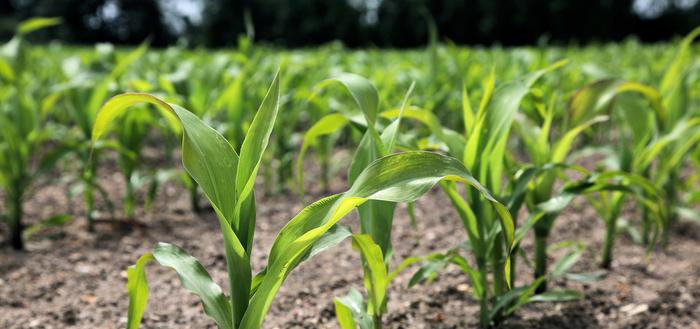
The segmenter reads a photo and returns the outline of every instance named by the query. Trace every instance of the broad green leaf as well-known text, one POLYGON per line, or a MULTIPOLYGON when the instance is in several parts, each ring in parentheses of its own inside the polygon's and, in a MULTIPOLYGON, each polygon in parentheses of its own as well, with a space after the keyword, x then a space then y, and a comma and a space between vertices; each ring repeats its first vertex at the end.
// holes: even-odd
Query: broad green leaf
POLYGON ((228 142, 217 132, 205 124, 192 113, 179 106, 166 103, 156 97, 145 94, 123 94, 110 99, 102 108, 98 114, 93 130, 92 145, 98 140, 111 121, 132 105, 139 103, 151 103, 165 112, 169 112, 179 118, 183 127, 183 137, 182 156, 184 167, 206 194, 218 215, 224 236, 230 286, 232 299, 231 306, 235 317, 234 321, 236 325, 247 308, 252 274, 250 268, 249 256, 231 228, 231 219, 233 218, 236 195, 235 186, 236 170, 238 163, 238 156, 228 142))
POLYGON ((384 257, 381 248, 372 240, 371 235, 352 235, 352 246, 361 253, 363 261, 364 283, 369 295, 368 312, 371 315, 377 315, 386 313, 386 290, 388 286, 387 269, 384 261, 384 257))
POLYGON ((561 276, 572 266, 576 263, 584 251, 586 247, 581 245, 569 252, 556 262, 551 273, 550 278, 551 282, 555 280, 561 276))
POLYGON ((24 35, 39 29, 43 28, 57 25, 62 23, 62 18, 58 17, 47 18, 45 17, 38 17, 34 18, 31 18, 21 22, 17 28, 17 34, 24 35))
POLYGON ((564 275, 566 279, 584 282, 588 282, 597 281, 601 280, 606 277, 608 273, 606 272, 598 272, 596 273, 567 273, 564 275))
POLYGON ((4 78, 9 82, 13 82, 15 79, 15 75, 14 71, 8 62, 2 58, 0 58, 0 75, 4 78))
POLYGON ((534 282, 530 285, 528 287, 518 298, 513 306, 508 307, 507 312, 506 310, 506 315, 510 315, 519 307, 526 303, 528 298, 534 293, 539 286, 545 279, 545 277, 540 277, 534 282))
POLYGON ((174 115, 179 118, 184 128, 183 141, 183 164, 190 175, 194 178, 210 200, 221 212, 225 219, 229 222, 233 217, 235 203, 230 200, 236 200, 235 185, 236 170, 238 162, 238 156, 228 142, 214 130, 205 124, 193 114, 180 106, 166 103, 156 97, 146 94, 133 93, 115 96, 103 105, 97 116, 93 129, 92 146, 105 131, 109 124, 118 116, 122 115, 130 106, 140 103, 150 103, 174 115))
POLYGON ((566 110, 567 127, 576 127, 587 121, 589 121, 598 115, 608 115, 612 109, 614 99, 617 92, 617 88, 623 83, 620 79, 606 78, 594 82, 583 87, 577 90, 567 103, 566 110))
POLYGON ((145 273, 145 266, 148 261, 154 259, 153 254, 149 253, 139 258, 136 264, 131 266, 127 270, 128 281, 126 286, 129 293, 129 305, 127 317, 127 329, 137 329, 141 321, 148 297, 148 290, 147 279, 145 273))
POLYGON ((256 221, 255 208, 254 185, 261 158, 266 147, 276 119, 279 107, 280 88, 279 83, 279 69, 247 133, 241 149, 240 159, 235 177, 238 200, 233 218, 228 221, 249 255, 251 251, 256 221))
POLYGON ((150 39, 146 39, 139 47, 124 58, 120 60, 116 67, 111 71, 110 75, 94 88, 89 98, 86 110, 90 118, 95 118, 98 112, 101 111, 100 105, 102 105, 108 94, 109 88, 109 84, 122 75, 131 64, 133 62, 145 53, 150 43, 150 39))
POLYGON ((306 252, 326 231, 346 214, 369 199, 393 202, 409 202, 413 201, 429 190, 433 185, 443 179, 463 182, 478 188, 493 205, 501 217, 507 250, 510 250, 513 238, 513 221, 506 207, 496 201, 486 189, 472 177, 460 162, 454 159, 428 152, 408 152, 382 158, 374 162, 363 171, 350 189, 345 193, 321 200, 307 207, 283 228, 272 247, 268 264, 268 271, 256 294, 252 298, 247 312, 240 325, 246 328, 260 328, 265 315, 276 293, 284 280, 306 252))
POLYGON ((472 108, 469 100, 469 96, 466 85, 466 81, 462 81, 462 103, 463 119, 466 137, 471 136, 472 134, 475 122, 475 115, 472 108))
POLYGON ((348 295, 345 297, 333 299, 337 311, 339 305, 345 306, 345 310, 341 309, 343 311, 347 310, 350 311, 351 320, 346 318, 346 313, 342 315, 338 315, 338 319, 343 329, 357 329, 357 325, 359 325, 361 329, 373 329, 373 320, 367 311, 367 306, 363 299, 362 294, 354 288, 350 288, 348 295), (354 325, 347 327, 351 322, 354 325))
POLYGON ((202 299, 202 303, 205 313, 216 322, 219 328, 233 328, 232 321, 231 309, 228 301, 220 287, 214 283, 208 273, 199 262, 180 248, 174 245, 165 243, 159 243, 155 245, 152 255, 161 265, 176 271, 184 288, 197 295, 202 299))
POLYGON ((572 290, 558 290, 554 291, 549 291, 530 297, 527 302, 544 302, 567 301, 580 299, 585 296, 580 292, 572 290))
POLYGON ((426 279, 430 277, 448 264, 450 259, 446 257, 442 259, 432 259, 430 260, 420 267, 418 271, 413 275, 409 281, 408 286, 410 288, 426 279))
POLYGON ((344 239, 353 235, 350 226, 341 226, 336 224, 323 234, 321 238, 319 238, 302 258, 301 257, 300 263, 314 256, 319 253, 328 249, 336 245, 344 240, 344 239))
POLYGON ((536 71, 530 73, 526 75, 519 78, 519 80, 529 88, 540 78, 545 74, 549 72, 557 69, 567 64, 569 62, 568 58, 557 62, 543 69, 536 71))
MULTIPOLYGON (((489 315, 489 319, 494 319, 501 309, 502 309, 517 298, 519 295, 530 288, 530 286, 523 286, 525 287, 520 287, 512 289, 507 292, 499 297, 499 298, 493 306, 489 315)), ((532 284, 540 284, 537 281, 532 284)))
POLYGON ((322 88, 334 82, 339 82, 345 86, 351 94, 362 111, 367 121, 368 130, 372 140, 371 141, 377 149, 381 156, 387 156, 389 152, 381 141, 379 134, 374 126, 378 112, 379 102, 379 95, 377 90, 373 84, 365 78, 356 74, 348 73, 339 73, 328 78, 317 85, 313 93, 309 98, 310 99, 322 88))
POLYGON ((56 226, 64 225, 68 223, 72 220, 72 216, 65 214, 61 214, 52 216, 45 220, 37 224, 32 225, 24 229, 22 233, 24 240, 27 240, 30 236, 34 234, 38 231, 44 228, 56 226))
POLYGON ((302 146, 299 155, 297 165, 297 179, 302 203, 305 204, 305 196, 303 184, 303 161, 306 151, 316 138, 321 137, 319 136, 330 134, 340 129, 350 122, 344 115, 337 113, 333 113, 325 116, 315 124, 306 132, 302 146))
POLYGON ((145 274, 145 265, 147 261, 155 259, 163 266, 170 268, 177 273, 184 288, 200 297, 205 313, 216 322, 219 328, 233 328, 230 304, 220 287, 214 283, 208 273, 198 261, 178 247, 168 243, 159 243, 155 245, 153 253, 142 256, 136 264, 128 269, 128 277, 129 281, 127 285, 130 295, 130 304, 127 328, 137 328, 145 306, 148 293, 148 289, 145 274))
POLYGON ((587 128, 596 123, 608 120, 608 116, 599 116, 582 124, 574 128, 569 131, 562 137, 559 140, 552 148, 550 155, 549 162, 557 163, 562 162, 568 154, 571 149, 573 141, 577 135, 587 128))
POLYGON ((686 36, 682 41, 675 59, 671 65, 666 71, 662 79, 660 86, 660 90, 664 97, 671 94, 673 90, 683 83, 691 59, 690 56, 690 48, 693 40, 699 36, 700 36, 700 27, 697 27, 686 36))
POLYGON ((353 320, 353 315, 350 309, 338 300, 338 298, 334 298, 334 302, 336 317, 342 329, 357 329, 357 325, 354 319, 353 320))

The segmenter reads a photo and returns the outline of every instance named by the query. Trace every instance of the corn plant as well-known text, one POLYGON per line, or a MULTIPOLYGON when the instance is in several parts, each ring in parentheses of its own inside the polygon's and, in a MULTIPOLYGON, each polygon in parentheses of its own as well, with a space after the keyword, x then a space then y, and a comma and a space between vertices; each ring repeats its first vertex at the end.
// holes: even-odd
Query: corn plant
MULTIPOLYGON (((118 135, 117 141, 105 141, 92 144, 90 139, 92 127, 101 105, 110 95, 110 86, 117 84, 119 88, 126 89, 120 82, 121 78, 127 73, 130 66, 148 50, 148 40, 122 58, 114 58, 110 60, 113 50, 97 50, 102 53, 105 69, 110 73, 100 72, 92 72, 92 68, 83 68, 79 58, 73 57, 63 60, 62 67, 67 81, 56 85, 51 89, 52 93, 50 97, 51 105, 60 106, 71 121, 76 132, 72 134, 71 147, 73 158, 82 167, 87 167, 87 171, 82 171, 71 188, 71 194, 82 193, 86 209, 87 231, 95 231, 95 223, 99 216, 99 212, 95 208, 95 192, 99 192, 106 204, 112 218, 116 220, 114 207, 106 191, 98 182, 98 169, 96 165, 105 151, 109 149, 117 150, 119 157, 119 163, 126 182, 126 194, 124 198, 124 207, 127 218, 133 215, 134 185, 130 183, 143 140, 143 136, 129 140, 123 135, 118 135), (87 166, 89 159, 93 161, 87 166)), ((136 125, 131 124, 133 129, 138 129, 136 125)), ((146 130, 141 128, 142 136, 146 130)))
POLYGON ((157 243, 153 252, 143 256, 128 270, 130 302, 127 328, 137 328, 144 311, 148 292, 144 269, 147 262, 154 259, 177 272, 184 287, 201 297, 205 312, 221 328, 260 328, 275 295, 290 272, 303 260, 340 241, 332 235, 349 236, 346 230, 338 229, 335 225, 342 216, 369 200, 381 200, 389 202, 412 202, 442 179, 455 180, 471 184, 482 191, 487 199, 491 201, 503 218, 505 242, 512 241, 513 231, 508 210, 494 199, 485 188, 478 183, 458 161, 432 153, 406 153, 382 158, 369 165, 358 177, 348 192, 323 199, 305 208, 282 229, 270 251, 268 266, 254 277, 251 272, 250 257, 255 225, 255 202, 253 186, 261 158, 274 124, 279 102, 279 81, 277 75, 247 134, 239 156, 225 139, 190 112, 179 106, 166 103, 156 97, 145 94, 127 94, 114 97, 104 105, 98 115, 93 133, 93 142, 98 139, 112 120, 133 104, 144 102, 153 104, 164 113, 178 117, 183 127, 183 164, 208 197, 218 216, 224 236, 230 288, 230 301, 212 280, 201 264, 181 249, 171 244, 157 243))
MULTIPOLYGON (((521 102, 531 92, 533 84, 546 73, 563 65, 565 60, 544 69, 526 75, 517 80, 505 83, 495 89, 495 73, 493 69, 488 81, 477 114, 472 109, 466 87, 462 91, 462 108, 464 127, 466 137, 450 129, 441 126, 436 116, 429 111, 417 109, 407 109, 403 116, 422 122, 442 144, 448 155, 463 160, 466 166, 492 191, 501 198, 512 214, 516 215, 523 202, 528 182, 535 173, 532 169, 517 179, 511 178, 504 190, 501 182, 509 167, 506 146, 510 129, 521 102)), ((480 324, 486 328, 492 319, 500 320, 503 314, 502 308, 496 309, 493 316, 489 310, 488 293, 495 295, 494 306, 509 289, 507 284, 515 282, 514 262, 507 263, 509 254, 502 248, 503 242, 500 236, 495 214, 489 208, 481 206, 482 198, 468 189, 466 199, 459 193, 456 185, 451 182, 441 182, 441 186, 448 196, 460 217, 469 237, 469 246, 476 256, 477 270, 473 270, 455 255, 456 249, 428 262, 419 272, 432 275, 449 262, 457 262, 472 279, 475 295, 480 301, 480 324), (492 269, 493 277, 492 290, 488 283, 487 276, 489 264, 492 269)), ((408 149, 430 147, 436 144, 429 139, 410 142, 399 146, 408 149)), ((397 115, 397 110, 383 112, 382 116, 391 117, 397 115)), ((513 218, 517 226, 517 217, 513 218)))
POLYGON ((0 94, 0 187, 4 192, 6 209, 4 213, 0 212, 0 218, 8 224, 10 229, 10 243, 14 249, 23 249, 22 231, 24 227, 22 221, 23 214, 22 205, 24 200, 32 192, 34 182, 53 167, 65 152, 65 148, 58 147, 42 156, 42 146, 49 142, 59 143, 62 134, 59 126, 50 123, 47 119, 50 114, 49 108, 42 108, 42 104, 48 98, 46 85, 34 83, 31 77, 32 66, 40 66, 39 60, 28 65, 33 59, 24 35, 37 29, 60 24, 60 19, 50 18, 35 18, 19 23, 16 36, 0 49, 0 69, 4 85, 0 94))
MULTIPOLYGON (((567 110, 573 118, 585 117, 583 113, 595 113, 620 108, 615 112, 621 127, 621 145, 611 161, 622 170, 635 173, 646 177, 656 186, 664 189, 666 200, 665 213, 669 218, 663 218, 662 225, 674 222, 677 215, 676 209, 682 206, 678 188, 683 186, 680 179, 680 172, 694 146, 700 138, 700 125, 691 98, 692 85, 697 79, 697 75, 690 74, 693 69, 693 59, 690 47, 692 42, 700 33, 700 28, 696 28, 682 40, 676 52, 676 57, 667 65, 656 90, 653 86, 611 78, 602 79, 584 87, 575 96, 567 110), (644 98, 623 94, 626 91, 635 91, 644 98), (630 137, 633 147, 626 147, 623 142, 630 137)), ((643 213, 642 224, 642 240, 647 244, 653 243, 650 238, 650 233, 655 224, 654 214, 645 207, 640 207, 643 213)))
MULTIPOLYGON (((334 82, 339 82, 344 85, 353 97, 363 114, 365 131, 351 163, 348 175, 348 183, 352 185, 359 174, 368 164, 379 158, 393 153, 401 119, 401 115, 380 133, 376 126, 379 103, 379 95, 373 84, 361 76, 349 73, 341 73, 325 80, 317 86, 311 98, 323 87, 334 82)), ((369 201, 365 205, 358 207, 358 213, 360 220, 361 233, 370 235, 375 243, 381 247, 387 268, 393 253, 391 242, 391 234, 395 203, 376 201, 369 201)), ((302 167, 304 155, 307 149, 317 138, 337 131, 351 122, 351 116, 338 113, 326 115, 309 130, 305 136, 298 162, 298 178, 300 193, 304 202, 303 175, 302 167)), ((414 87, 413 83, 403 101, 402 110, 408 106, 414 87)))

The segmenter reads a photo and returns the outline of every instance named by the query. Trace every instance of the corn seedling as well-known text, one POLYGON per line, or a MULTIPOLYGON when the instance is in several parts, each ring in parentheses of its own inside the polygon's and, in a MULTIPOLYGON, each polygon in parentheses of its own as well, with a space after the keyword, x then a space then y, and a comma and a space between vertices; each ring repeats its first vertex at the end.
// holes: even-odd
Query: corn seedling
POLYGON ((275 240, 269 256, 268 267, 253 278, 249 262, 255 224, 255 202, 253 185, 262 155, 274 124, 279 102, 279 81, 276 77, 254 120, 243 144, 240 158, 223 137, 184 108, 164 102, 156 97, 145 94, 127 94, 114 97, 104 105, 97 118, 93 134, 93 142, 100 137, 109 123, 131 105, 144 102, 153 104, 164 113, 178 117, 183 127, 183 165, 198 182, 216 210, 224 234, 230 286, 230 301, 213 281, 200 263, 175 245, 158 243, 152 252, 141 257, 137 263, 128 270, 130 301, 127 328, 137 328, 144 311, 148 292, 144 269, 147 262, 154 259, 177 272, 184 287, 201 297, 205 312, 221 328, 260 328, 272 301, 282 283, 299 262, 332 245, 339 239, 328 239, 326 232, 348 236, 334 225, 339 219, 353 209, 371 199, 389 202, 411 202, 426 192, 439 181, 445 179, 466 182, 480 189, 494 205, 503 218, 505 242, 512 241, 513 232, 508 210, 494 199, 468 172, 458 161, 432 153, 406 153, 382 158, 368 166, 357 178, 348 192, 320 200, 306 208, 286 225, 275 240))
MULTIPOLYGON (((418 109, 405 110, 404 116, 422 122, 444 146, 448 155, 463 160, 468 169, 496 195, 502 195, 502 199, 512 214, 516 214, 523 202, 527 184, 534 172, 524 175, 519 184, 514 180, 509 181, 505 191, 502 187, 502 178, 505 173, 507 157, 506 144, 511 126, 523 98, 531 92, 531 87, 542 75, 563 65, 566 62, 559 62, 545 69, 528 74, 517 80, 505 83, 495 89, 495 74, 493 69, 487 84, 478 112, 474 113, 470 104, 466 87, 462 89, 464 127, 466 138, 453 130, 441 126, 436 116, 430 112, 418 109)), ((495 214, 491 209, 482 206, 483 199, 468 189, 466 199, 459 193, 456 185, 451 182, 440 182, 442 186, 463 222, 469 238, 469 245, 475 254, 478 272, 462 266, 466 274, 471 276, 475 294, 480 301, 480 320, 482 327, 486 328, 492 319, 500 320, 502 312, 499 308, 492 317, 489 309, 488 298, 489 290, 495 296, 494 305, 508 290, 509 284, 514 282, 515 274, 513 262, 508 263, 509 250, 504 250, 495 214), (487 282, 487 273, 489 265, 492 269, 493 277, 493 290, 487 282)), ((441 259, 428 262, 421 271, 433 273, 440 269, 439 262, 445 264, 454 258, 449 253, 443 255, 441 259)), ((407 149, 428 147, 435 144, 420 140, 400 145, 407 149)), ((382 113, 383 117, 394 117, 397 113, 396 109, 382 113)))
POLYGON ((43 156, 41 154, 43 144, 61 135, 58 127, 48 122, 49 109, 42 109, 42 104, 48 96, 46 86, 27 83, 26 75, 31 73, 28 61, 33 60, 24 35, 37 29, 58 24, 61 19, 49 18, 35 18, 22 22, 18 27, 16 36, 2 47, 0 51, 4 56, 0 58, 0 69, 5 85, 0 94, 0 186, 4 192, 5 200, 5 213, 0 212, 0 218, 8 224, 10 229, 10 243, 14 249, 23 249, 22 232, 23 228, 22 219, 23 215, 22 204, 33 188, 32 184, 45 173, 51 170, 64 153, 65 149, 60 147, 43 156))

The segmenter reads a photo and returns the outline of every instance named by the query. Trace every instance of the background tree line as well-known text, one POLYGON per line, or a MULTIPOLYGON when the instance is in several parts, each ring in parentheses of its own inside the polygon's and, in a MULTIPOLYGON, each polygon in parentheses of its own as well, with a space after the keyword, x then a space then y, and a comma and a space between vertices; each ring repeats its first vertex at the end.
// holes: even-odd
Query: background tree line
POLYGON ((339 39, 348 47, 414 47, 424 45, 428 38, 427 19, 435 19, 441 39, 447 38, 458 44, 490 44, 497 42, 506 45, 534 44, 544 35, 553 43, 618 41, 633 33, 643 41, 653 42, 684 34, 700 24, 700 3, 695 0, 418 0, 145 0, 0 0, 0 40, 11 39, 16 23, 33 16, 61 16, 65 22, 59 27, 40 31, 32 36, 37 42, 59 39, 69 43, 84 44, 107 41, 119 44, 136 44, 151 36, 154 46, 164 46, 186 39, 191 46, 224 47, 237 45, 239 34, 254 33, 255 40, 288 47, 312 46, 339 39), (198 12, 194 15, 172 9, 184 5, 198 12))

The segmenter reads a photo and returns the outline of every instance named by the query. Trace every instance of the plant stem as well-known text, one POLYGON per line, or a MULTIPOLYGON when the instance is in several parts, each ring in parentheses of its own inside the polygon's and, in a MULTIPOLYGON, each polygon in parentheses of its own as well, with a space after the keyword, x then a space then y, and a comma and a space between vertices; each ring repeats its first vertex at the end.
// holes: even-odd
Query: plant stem
POLYGON ((480 303, 480 321, 482 329, 487 329, 490 321, 489 316, 489 312, 488 295, 489 287, 487 279, 487 266, 485 258, 477 258, 476 261, 477 265, 481 278, 481 284, 483 288, 482 296, 477 296, 480 303))
POLYGON ((195 213, 200 213, 202 209, 201 208, 199 204, 198 186, 194 179, 190 176, 188 175, 189 179, 191 180, 189 190, 190 197, 191 203, 192 208, 195 213))
POLYGON ((511 251, 510 258, 510 281, 511 289, 515 287, 516 276, 517 270, 516 266, 517 258, 517 252, 519 248, 519 243, 514 245, 511 251))
POLYGON ((84 195, 84 200, 86 208, 87 226, 88 232, 95 232, 95 218, 93 218, 94 207, 94 203, 93 188, 89 183, 85 188, 84 195))
POLYGON ((134 185, 127 181, 126 186, 126 193, 124 201, 124 205, 125 217, 128 219, 133 219, 134 215, 135 201, 135 194, 133 186, 134 185))
POLYGON ((329 180, 328 159, 327 155, 325 155, 320 157, 320 161, 321 179, 320 184, 322 189, 324 193, 328 193, 329 187, 329 183, 328 185, 329 180))
MULTIPOLYGON (((495 237, 491 260, 493 281, 494 303, 505 293, 505 263, 503 249, 504 240, 501 234, 495 237)), ((500 321, 503 317, 503 307, 497 313, 494 319, 496 321, 500 321)))
POLYGON ((382 329, 382 319, 381 314, 374 314, 373 317, 373 329, 382 329))
POLYGON ((600 266, 603 268, 610 268, 610 264, 612 260, 612 250, 615 240, 616 226, 617 218, 609 218, 606 222, 606 233, 603 248, 603 257, 600 266))
POLYGON ((17 197, 12 197, 7 207, 8 216, 11 233, 11 237, 10 238, 12 247, 16 250, 21 250, 24 248, 21 233, 23 228, 21 223, 22 213, 21 198, 17 197))
MULTIPOLYGON (((538 231, 536 229, 535 246, 535 278, 546 276, 547 266, 547 244, 548 236, 546 235, 538 234, 538 231)), ((536 290, 536 293, 544 293, 547 289, 547 280, 544 280, 538 287, 536 290)))

